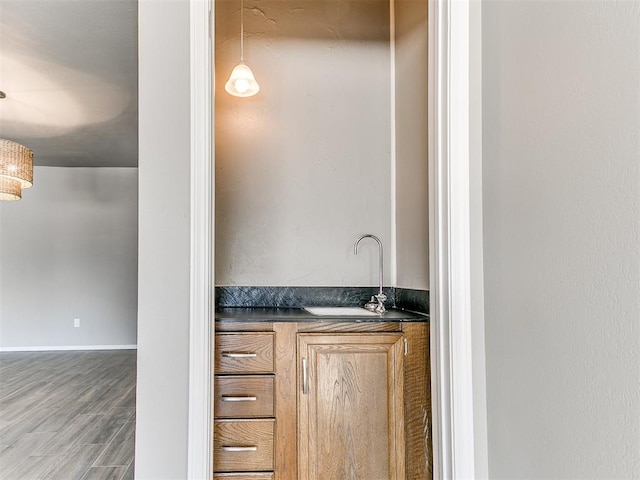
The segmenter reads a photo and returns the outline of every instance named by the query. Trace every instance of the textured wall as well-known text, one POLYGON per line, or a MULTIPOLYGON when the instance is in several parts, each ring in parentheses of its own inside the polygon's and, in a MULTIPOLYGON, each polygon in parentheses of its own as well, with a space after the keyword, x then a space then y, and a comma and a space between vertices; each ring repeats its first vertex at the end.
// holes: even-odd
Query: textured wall
POLYGON ((567 1, 487 2, 483 3, 484 244, 489 463, 490 479, 640 478, 640 57, 640 6, 638 2, 567 1))
POLYGON ((380 0, 327 1, 273 1, 251 0, 245 2, 245 60, 252 68, 261 87, 259 95, 241 100, 224 93, 224 84, 239 55, 239 1, 216 2, 216 285, 377 285, 377 245, 367 240, 358 256, 353 256, 352 246, 359 234, 372 233, 382 238, 386 251, 386 284, 392 279, 391 248, 391 146, 389 4, 380 0))
POLYGON ((397 286, 402 288, 429 289, 429 236, 428 188, 427 115, 428 47, 427 2, 423 0, 395 0, 396 33, 395 44, 395 93, 396 107, 395 111, 396 133, 396 238, 397 286))
POLYGON ((22 201, 0 203, 0 347, 59 347, 135 345, 137 340, 137 168, 84 168, 34 167, 35 186, 23 192, 22 201), (73 328, 74 318, 80 318, 80 328, 73 328))

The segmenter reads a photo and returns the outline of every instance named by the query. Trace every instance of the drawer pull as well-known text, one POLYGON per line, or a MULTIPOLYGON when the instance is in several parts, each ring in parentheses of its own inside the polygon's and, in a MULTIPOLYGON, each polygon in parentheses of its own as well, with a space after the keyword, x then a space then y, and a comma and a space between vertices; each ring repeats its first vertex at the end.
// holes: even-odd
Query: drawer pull
POLYGON ((255 396, 226 396, 222 395, 221 400, 224 402, 252 402, 257 401, 257 397, 255 396))
POLYGON ((258 447, 256 446, 222 446, 222 451, 227 452, 253 452, 257 451, 258 447))
POLYGON ((256 358, 258 353, 241 352, 222 352, 222 357, 229 358, 256 358))

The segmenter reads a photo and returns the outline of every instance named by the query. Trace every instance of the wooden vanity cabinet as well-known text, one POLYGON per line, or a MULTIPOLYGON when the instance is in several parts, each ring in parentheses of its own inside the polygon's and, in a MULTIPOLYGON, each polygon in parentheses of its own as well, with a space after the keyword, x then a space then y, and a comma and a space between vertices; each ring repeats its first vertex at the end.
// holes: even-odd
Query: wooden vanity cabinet
MULTIPOLYGON (((269 325, 273 338, 273 375, 251 371, 244 373, 216 374, 215 413, 217 431, 226 422, 242 421, 247 423, 229 425, 230 435, 254 431, 250 421, 261 420, 259 437, 269 439, 272 434, 272 465, 263 466, 263 471, 237 471, 244 462, 223 465, 216 457, 223 442, 219 434, 214 440, 217 469, 213 479, 333 480, 423 480, 432 478, 431 465, 429 361, 428 323, 420 322, 275 322, 269 325), (251 394, 242 392, 244 379, 252 392, 267 391, 259 395, 263 405, 250 402, 255 413, 240 419, 233 401, 222 403, 219 387, 232 397, 251 394)), ((221 322, 216 328, 216 357, 220 341, 218 337, 234 333, 232 325, 221 322)))
POLYGON ((232 479, 236 480, 253 479, 274 479, 274 448, 276 424, 274 404, 274 351, 275 333, 267 331, 228 331, 215 333, 214 380, 214 426, 213 431, 214 479, 232 479))
POLYGON ((402 333, 356 333, 352 334, 298 334, 298 364, 300 371, 301 385, 298 390, 298 479, 303 480, 344 479, 381 480, 405 480, 404 445, 403 361, 404 343, 402 333))

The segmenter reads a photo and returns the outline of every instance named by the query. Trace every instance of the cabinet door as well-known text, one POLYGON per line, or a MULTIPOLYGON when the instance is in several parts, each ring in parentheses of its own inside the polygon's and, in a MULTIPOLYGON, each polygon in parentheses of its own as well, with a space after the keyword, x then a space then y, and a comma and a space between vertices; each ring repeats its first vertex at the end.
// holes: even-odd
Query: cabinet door
POLYGON ((375 334, 298 334, 298 433, 299 479, 306 480, 404 480, 403 355, 403 335, 398 333, 375 334))

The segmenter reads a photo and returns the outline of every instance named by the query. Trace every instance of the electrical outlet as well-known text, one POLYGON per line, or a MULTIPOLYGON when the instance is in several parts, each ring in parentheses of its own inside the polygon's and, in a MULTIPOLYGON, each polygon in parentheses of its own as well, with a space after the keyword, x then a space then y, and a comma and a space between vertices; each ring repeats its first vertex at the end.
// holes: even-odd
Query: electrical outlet
POLYGON ((80 320, 79 318, 75 318, 74 321, 74 326, 75 328, 79 328, 80 326, 80 320))

